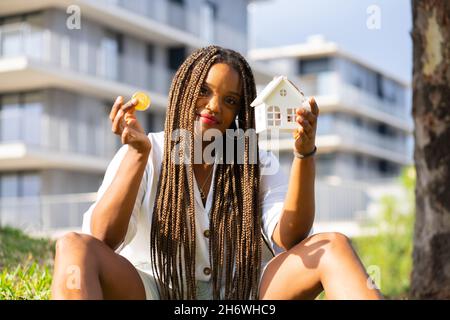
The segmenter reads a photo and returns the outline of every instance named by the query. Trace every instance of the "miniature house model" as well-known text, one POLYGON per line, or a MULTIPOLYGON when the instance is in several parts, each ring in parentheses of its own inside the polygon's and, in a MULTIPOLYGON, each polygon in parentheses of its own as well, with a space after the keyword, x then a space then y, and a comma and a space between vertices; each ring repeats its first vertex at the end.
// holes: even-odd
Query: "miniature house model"
POLYGON ((277 129, 281 131, 292 131, 298 128, 299 125, 296 122, 296 109, 303 106, 304 108, 306 100, 302 92, 301 92, 288 80, 286 76, 278 76, 273 79, 260 93, 257 97, 250 105, 255 108, 255 118, 256 132, 259 133, 265 130, 277 129))

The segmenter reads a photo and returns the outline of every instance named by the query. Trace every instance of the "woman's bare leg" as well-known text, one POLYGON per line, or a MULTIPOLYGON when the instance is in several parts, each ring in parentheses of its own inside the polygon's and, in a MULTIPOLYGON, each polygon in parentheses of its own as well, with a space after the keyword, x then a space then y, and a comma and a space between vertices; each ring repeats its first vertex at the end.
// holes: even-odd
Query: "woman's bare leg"
POLYGON ((260 299, 315 299, 320 292, 325 291, 327 299, 381 299, 382 297, 378 290, 371 286, 371 282, 361 262, 354 251, 347 237, 338 233, 321 233, 309 237, 289 250, 278 255, 271 260, 267 266, 260 284, 260 299))
POLYGON ((103 242, 93 237, 88 235, 71 232, 61 238, 57 241, 54 271, 52 286, 52 299, 145 299, 145 290, 141 279, 134 266, 125 258, 117 254, 103 242))

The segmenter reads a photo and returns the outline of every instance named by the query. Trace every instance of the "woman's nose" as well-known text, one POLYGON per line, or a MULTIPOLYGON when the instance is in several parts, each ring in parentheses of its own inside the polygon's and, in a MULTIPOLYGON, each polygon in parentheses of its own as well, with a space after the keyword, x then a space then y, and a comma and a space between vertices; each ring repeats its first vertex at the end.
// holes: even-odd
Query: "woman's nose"
POLYGON ((220 105, 218 97, 217 98, 214 94, 209 101, 208 105, 208 109, 215 113, 219 113, 220 111, 220 105))

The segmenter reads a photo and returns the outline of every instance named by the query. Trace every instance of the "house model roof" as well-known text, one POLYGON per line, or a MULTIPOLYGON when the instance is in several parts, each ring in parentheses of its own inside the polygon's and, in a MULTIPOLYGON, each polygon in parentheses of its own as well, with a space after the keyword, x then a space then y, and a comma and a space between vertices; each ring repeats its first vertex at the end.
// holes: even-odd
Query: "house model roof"
POLYGON ((288 80, 286 76, 277 76, 260 92, 256 98, 251 104, 252 107, 255 107, 263 103, 273 92, 279 85, 281 82, 285 82, 285 83, 289 89, 290 88, 293 92, 298 94, 298 98, 303 101, 304 97, 303 93, 298 90, 292 83, 292 82, 288 80))

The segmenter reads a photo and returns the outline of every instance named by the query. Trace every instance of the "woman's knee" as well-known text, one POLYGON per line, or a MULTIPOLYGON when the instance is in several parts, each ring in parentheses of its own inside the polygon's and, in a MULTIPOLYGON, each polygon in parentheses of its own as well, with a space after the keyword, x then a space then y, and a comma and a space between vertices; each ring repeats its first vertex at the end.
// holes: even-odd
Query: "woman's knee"
POLYGON ((341 233, 337 232, 323 232, 325 233, 320 233, 310 236, 298 244, 291 248, 288 252, 293 253, 302 257, 307 260, 314 260, 316 265, 325 257, 330 257, 339 256, 342 252, 347 250, 351 250, 351 242, 348 237, 341 233))
POLYGON ((322 238, 323 239, 328 240, 331 247, 336 248, 344 246, 349 246, 351 242, 349 238, 345 235, 339 232, 327 232, 325 233, 319 234, 322 238))
POLYGON ((57 257, 61 258, 75 255, 80 256, 96 256, 95 251, 99 240, 89 235, 85 234, 81 234, 74 232, 69 232, 62 237, 57 240, 55 249, 57 257))
POLYGON ((341 233, 337 232, 325 232, 327 233, 316 234, 316 240, 325 244, 323 247, 324 250, 322 266, 333 266, 340 261, 345 257, 354 256, 354 252, 353 248, 351 244, 351 240, 345 235, 341 233))

